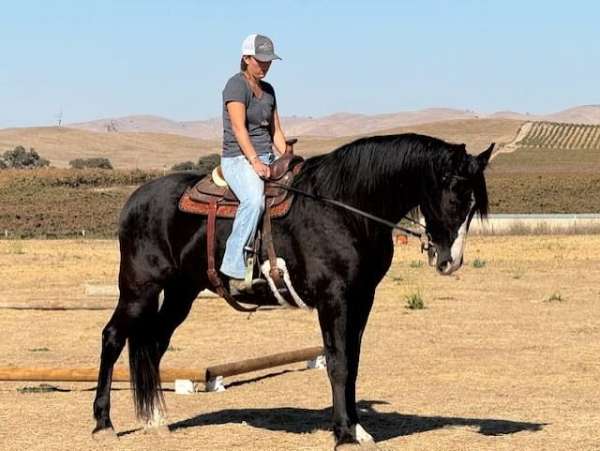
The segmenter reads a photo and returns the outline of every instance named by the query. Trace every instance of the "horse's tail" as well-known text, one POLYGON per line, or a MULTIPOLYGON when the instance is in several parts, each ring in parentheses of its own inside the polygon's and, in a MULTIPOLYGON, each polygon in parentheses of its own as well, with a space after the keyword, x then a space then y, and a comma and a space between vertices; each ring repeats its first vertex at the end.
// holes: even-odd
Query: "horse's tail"
POLYGON ((138 418, 147 421, 155 417, 157 412, 162 414, 165 410, 165 405, 161 387, 159 361, 158 340, 152 335, 154 320, 157 314, 153 314, 151 319, 146 315, 136 321, 131 331, 128 339, 129 355, 130 377, 136 414, 138 418))

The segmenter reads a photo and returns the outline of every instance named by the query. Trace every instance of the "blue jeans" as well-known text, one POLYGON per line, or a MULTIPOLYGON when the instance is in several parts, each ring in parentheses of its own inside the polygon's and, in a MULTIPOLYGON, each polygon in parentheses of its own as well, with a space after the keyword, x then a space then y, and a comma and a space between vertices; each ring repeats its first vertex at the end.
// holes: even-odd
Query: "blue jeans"
MULTIPOLYGON (((244 248, 254 238, 259 220, 264 209, 264 182, 256 173, 244 155, 236 157, 226 157, 221 159, 221 166, 224 178, 240 202, 233 224, 232 231, 226 243, 226 248, 220 270, 224 274, 233 278, 241 279, 245 278, 245 259, 244 248)), ((270 164, 274 159, 274 155, 270 153, 258 157, 264 164, 270 164)))

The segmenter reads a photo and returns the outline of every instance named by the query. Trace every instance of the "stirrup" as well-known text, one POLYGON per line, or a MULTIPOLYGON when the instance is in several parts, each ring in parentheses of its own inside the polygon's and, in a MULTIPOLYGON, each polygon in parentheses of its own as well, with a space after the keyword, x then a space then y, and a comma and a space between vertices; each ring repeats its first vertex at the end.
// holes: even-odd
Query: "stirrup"
POLYGON ((253 253, 252 252, 246 261, 245 275, 244 279, 245 283, 248 287, 252 287, 252 283, 254 271, 255 254, 253 253))
POLYGON ((248 295, 252 295, 256 294, 255 288, 259 288, 259 292, 267 286, 267 281, 264 279, 252 279, 248 282, 246 279, 229 279, 228 285, 229 291, 232 296, 248 295))
MULTIPOLYGON (((247 286, 252 287, 253 285, 254 267, 258 260, 258 250, 260 243, 261 235, 259 230, 256 235, 254 240, 249 244, 244 247, 244 252, 249 256, 246 260, 245 273, 244 279, 247 286)), ((258 274, 260 277, 260 270, 258 274)))

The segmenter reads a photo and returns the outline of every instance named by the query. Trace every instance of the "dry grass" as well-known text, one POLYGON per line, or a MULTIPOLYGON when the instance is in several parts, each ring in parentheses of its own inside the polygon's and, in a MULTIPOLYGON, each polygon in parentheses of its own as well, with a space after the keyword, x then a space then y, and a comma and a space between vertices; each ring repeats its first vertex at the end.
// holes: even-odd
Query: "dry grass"
MULTIPOLYGON (((429 267, 410 264, 420 257, 415 243, 397 247, 394 262, 378 291, 364 340, 357 394, 363 408, 362 423, 379 441, 380 449, 433 450, 597 450, 600 419, 598 396, 600 337, 597 306, 600 299, 600 236, 545 236, 541 237, 471 237, 467 247, 465 265, 454 277, 439 277, 429 267), (428 308, 421 310, 405 309, 406 297, 416 292, 421 294, 428 308), (477 258, 487 263, 478 269, 471 264, 477 258), (547 302, 557 292, 564 302, 547 302)), ((332 449, 329 425, 330 390, 325 371, 303 371, 298 366, 243 376, 227 381, 239 382, 224 393, 182 396, 166 391, 171 434, 144 434, 135 420, 127 384, 118 384, 113 394, 113 420, 118 431, 126 434, 109 449, 230 450, 332 449)), ((315 313, 277 312, 256 314, 249 319, 235 312, 219 300, 199 300, 176 334, 164 362, 166 366, 201 366, 320 343, 315 313)), ((0 241, 0 277, 3 282, 2 302, 40 302, 45 298, 74 303, 86 303, 81 287, 84 282, 114 283, 118 258, 116 242, 110 241, 0 241)), ((106 449, 90 440, 92 392, 87 384, 59 384, 73 392, 19 393, 15 390, 30 383, 1 383, 0 388, 0 442, 3 450, 106 449)), ((98 360, 100 332, 111 312, 35 312, 2 310, 0 318, 0 365, 95 365, 98 360)))
POLYGON ((49 127, 38 128, 0 129, 0 151, 9 150, 18 145, 35 148, 41 156, 50 160, 52 165, 59 167, 68 167, 68 161, 78 158, 104 157, 109 159, 115 168, 163 169, 165 166, 169 168, 176 163, 189 160, 197 161, 200 156, 212 153, 219 152, 220 146, 218 142, 208 141, 176 135, 153 133, 99 133, 67 128, 49 127))
POLYGON ((115 284, 118 270, 118 242, 114 240, 63 240, 59 241, 12 240, 0 242, 0 277, 4 289, 0 295, 0 304, 27 302, 36 306, 42 306, 49 301, 60 302, 70 306, 74 306, 85 300, 84 285, 91 282, 101 284, 115 284))

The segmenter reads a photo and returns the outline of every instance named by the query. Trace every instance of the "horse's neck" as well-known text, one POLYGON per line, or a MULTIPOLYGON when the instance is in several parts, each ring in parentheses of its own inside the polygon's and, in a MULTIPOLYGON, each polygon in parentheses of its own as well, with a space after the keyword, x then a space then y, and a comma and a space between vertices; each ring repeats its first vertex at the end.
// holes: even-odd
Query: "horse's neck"
POLYGON ((340 174, 340 178, 345 176, 348 181, 346 189, 323 194, 354 207, 392 222, 399 222, 406 214, 419 205, 422 198, 422 186, 418 175, 420 171, 400 169, 394 173, 371 173, 362 180, 357 179, 357 175, 350 172, 346 174, 340 174))
POLYGON ((393 222, 398 222, 412 210, 419 205, 420 196, 418 183, 406 183, 398 182, 396 183, 390 183, 387 187, 383 187, 380 192, 375 195, 380 200, 373 206, 375 210, 374 214, 393 222))

